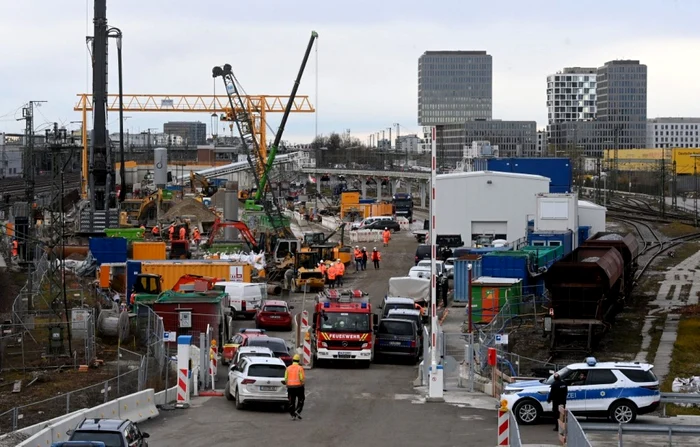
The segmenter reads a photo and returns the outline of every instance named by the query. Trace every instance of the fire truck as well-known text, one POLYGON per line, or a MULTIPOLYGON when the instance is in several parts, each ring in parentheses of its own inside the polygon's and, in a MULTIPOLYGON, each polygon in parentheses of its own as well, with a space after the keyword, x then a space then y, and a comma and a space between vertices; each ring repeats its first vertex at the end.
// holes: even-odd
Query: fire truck
POLYGON ((315 300, 315 305, 312 323, 312 345, 314 360, 316 366, 328 360, 336 360, 359 361, 366 367, 370 366, 373 356, 373 341, 374 329, 378 322, 378 316, 373 314, 371 305, 365 293, 360 290, 350 290, 330 289, 318 294, 315 300))

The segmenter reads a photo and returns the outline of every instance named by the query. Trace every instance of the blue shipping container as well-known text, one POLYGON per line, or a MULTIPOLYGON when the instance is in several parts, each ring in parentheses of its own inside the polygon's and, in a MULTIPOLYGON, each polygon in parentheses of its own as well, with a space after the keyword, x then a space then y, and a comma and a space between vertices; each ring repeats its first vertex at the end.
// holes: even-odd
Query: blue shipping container
POLYGON ((141 261, 130 260, 126 262, 126 286, 127 294, 131 294, 136 280, 136 275, 140 274, 142 265, 141 261))
POLYGON ((463 260, 456 260, 454 264, 453 279, 454 296, 453 298, 455 302, 468 302, 471 291, 472 268, 474 268, 475 261, 463 260))
POLYGON ((487 254, 482 257, 482 276, 500 278, 514 278, 523 280, 523 284, 527 284, 528 274, 528 256, 520 252, 514 252, 512 256, 501 254, 497 255, 487 254))
POLYGON ((540 175, 550 179, 550 193, 568 193, 572 191, 572 168, 570 159, 566 158, 495 158, 491 159, 487 159, 487 167, 489 171, 520 173, 525 174, 540 175))
POLYGON ((564 251, 563 255, 565 256, 573 250, 573 235, 571 231, 553 231, 551 232, 546 232, 530 233, 528 236, 528 245, 533 246, 556 246, 560 245, 564 247, 564 251))
POLYGON ((127 238, 116 237, 106 238, 89 238, 89 249, 99 265, 106 263, 125 263, 127 260, 127 238))

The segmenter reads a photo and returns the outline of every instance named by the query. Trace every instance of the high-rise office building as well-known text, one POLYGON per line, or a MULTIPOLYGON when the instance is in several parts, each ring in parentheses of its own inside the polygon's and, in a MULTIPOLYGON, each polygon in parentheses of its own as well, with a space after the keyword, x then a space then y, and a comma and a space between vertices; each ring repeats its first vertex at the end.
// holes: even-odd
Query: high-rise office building
POLYGON ((163 125, 163 133, 171 135, 175 135, 181 137, 186 145, 201 145, 206 144, 207 137, 206 128, 206 124, 201 122, 190 122, 187 121, 183 122, 168 122, 163 125))
POLYGON ((557 73, 547 76, 547 95, 548 123, 572 121, 591 120, 595 118, 596 110, 596 86, 597 68, 568 67, 557 73))
POLYGON ((492 119, 492 56, 483 51, 427 51, 418 59, 418 124, 423 126, 449 124, 457 124, 476 119, 492 119))

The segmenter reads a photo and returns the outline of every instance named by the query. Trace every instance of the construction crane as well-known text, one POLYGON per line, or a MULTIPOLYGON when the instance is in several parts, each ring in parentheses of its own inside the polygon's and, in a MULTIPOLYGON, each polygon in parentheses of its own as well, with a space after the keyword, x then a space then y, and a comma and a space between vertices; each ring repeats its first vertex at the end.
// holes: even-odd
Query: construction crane
POLYGON ((277 236, 284 237, 292 236, 291 231, 284 223, 284 219, 273 189, 271 191, 272 200, 268 201, 264 196, 268 184, 268 180, 288 117, 294 105, 294 100, 310 54, 318 34, 313 30, 310 38, 298 74, 296 78, 277 132, 269 154, 261 150, 260 142, 255 138, 255 120, 247 111, 243 97, 240 93, 238 85, 230 64, 226 64, 222 67, 214 67, 211 74, 214 78, 221 77, 224 83, 229 100, 230 109, 238 112, 233 117, 240 136, 242 145, 246 151, 249 165, 254 176, 257 189, 254 198, 246 201, 246 210, 255 211, 264 210, 277 236), (252 151, 247 145, 252 142, 252 151), (265 167, 260 175, 261 166, 265 167))
MULTIPOLYGON (((220 121, 232 121, 235 116, 229 104, 229 99, 227 95, 132 94, 123 96, 123 112, 178 112, 220 114, 220 121)), ((261 153, 267 158, 267 130, 266 113, 284 113, 286 108, 285 104, 289 105, 290 97, 285 95, 250 95, 242 96, 243 106, 245 110, 252 118, 255 125, 254 134, 259 142, 261 153)), ((88 137, 87 128, 88 112, 93 111, 93 101, 92 94, 77 94, 79 99, 73 110, 82 113, 82 142, 84 148, 88 147, 88 137)), ((294 96, 290 112, 295 113, 311 113, 316 112, 309 100, 308 96, 294 96)), ((81 193, 83 198, 87 198, 87 188, 89 168, 88 163, 88 152, 84 150, 82 158, 82 170, 81 193)), ((106 111, 119 111, 119 95, 106 95, 106 111)))

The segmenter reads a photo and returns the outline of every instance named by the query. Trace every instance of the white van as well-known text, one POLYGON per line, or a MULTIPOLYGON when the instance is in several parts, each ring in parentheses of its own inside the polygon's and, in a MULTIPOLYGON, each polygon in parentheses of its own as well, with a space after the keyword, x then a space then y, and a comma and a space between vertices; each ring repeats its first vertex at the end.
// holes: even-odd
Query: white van
POLYGON ((246 318, 250 319, 254 318, 263 301, 267 299, 267 285, 264 283, 251 283, 228 281, 223 281, 215 283, 214 290, 226 292, 228 296, 229 301, 228 305, 231 311, 231 316, 235 319, 238 315, 242 315, 246 318))
POLYGON ((362 227, 370 224, 377 221, 382 221, 384 220, 389 221, 393 221, 395 217, 389 216, 370 216, 359 222, 354 222, 351 227, 351 229, 356 230, 362 227))

